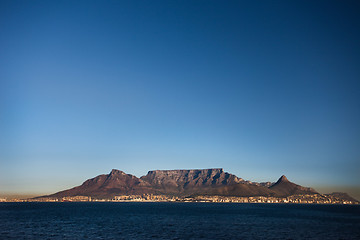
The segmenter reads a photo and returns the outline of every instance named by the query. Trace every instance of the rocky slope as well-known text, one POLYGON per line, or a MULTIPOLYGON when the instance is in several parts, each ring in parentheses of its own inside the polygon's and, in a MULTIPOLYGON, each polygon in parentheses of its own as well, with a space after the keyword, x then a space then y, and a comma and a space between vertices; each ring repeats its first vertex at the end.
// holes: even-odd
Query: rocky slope
POLYGON ((51 197, 56 197, 75 196, 79 195, 84 196, 98 197, 105 198, 112 197, 116 195, 134 194, 153 193, 157 193, 151 188, 150 184, 140 179, 135 176, 125 173, 119 170, 113 169, 109 174, 105 175, 100 175, 86 181, 81 185, 68 190, 62 191, 48 196, 51 197))
POLYGON ((311 194, 319 194, 314 189, 306 187, 303 187, 299 185, 290 182, 283 174, 276 183, 268 188, 274 192, 275 192, 275 196, 284 197, 286 197, 292 195, 311 194))

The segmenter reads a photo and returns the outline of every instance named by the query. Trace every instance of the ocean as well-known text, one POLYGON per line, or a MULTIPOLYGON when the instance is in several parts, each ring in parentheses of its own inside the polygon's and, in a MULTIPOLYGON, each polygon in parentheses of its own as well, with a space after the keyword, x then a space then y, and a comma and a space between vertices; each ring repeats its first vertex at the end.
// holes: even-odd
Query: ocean
POLYGON ((225 203, 166 203, 156 202, 152 203, 120 202, 86 202, 82 203, 0 203, 0 239, 323 239, 360 239, 360 205, 311 205, 289 204, 247 204, 225 203))

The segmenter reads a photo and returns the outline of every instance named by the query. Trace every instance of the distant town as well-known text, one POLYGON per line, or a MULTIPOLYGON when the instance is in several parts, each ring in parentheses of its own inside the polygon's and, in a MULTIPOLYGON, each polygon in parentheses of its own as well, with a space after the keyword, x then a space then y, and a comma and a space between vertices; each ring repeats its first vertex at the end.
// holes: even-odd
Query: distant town
POLYGON ((143 194, 141 195, 122 195, 109 199, 104 198, 104 199, 93 198, 89 196, 72 196, 59 198, 51 197, 20 199, 10 199, 0 198, 0 202, 197 202, 220 203, 270 203, 293 204, 359 204, 358 201, 345 200, 332 195, 322 194, 296 195, 280 198, 282 197, 267 197, 263 196, 243 197, 217 196, 192 196, 184 197, 161 195, 143 194))

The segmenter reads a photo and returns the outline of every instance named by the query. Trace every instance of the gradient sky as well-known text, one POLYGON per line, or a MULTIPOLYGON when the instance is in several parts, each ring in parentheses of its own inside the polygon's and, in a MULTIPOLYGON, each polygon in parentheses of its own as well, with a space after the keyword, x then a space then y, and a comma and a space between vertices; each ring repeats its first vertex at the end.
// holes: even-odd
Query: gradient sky
POLYGON ((352 194, 360 199, 360 1, 99 1, 2 1, 0 3, 0 193, 51 193, 81 184, 86 179, 109 172, 113 167, 139 177, 154 169, 183 169, 219 167, 244 179, 255 181, 275 181, 283 174, 298 184, 338 191, 353 189, 352 194))

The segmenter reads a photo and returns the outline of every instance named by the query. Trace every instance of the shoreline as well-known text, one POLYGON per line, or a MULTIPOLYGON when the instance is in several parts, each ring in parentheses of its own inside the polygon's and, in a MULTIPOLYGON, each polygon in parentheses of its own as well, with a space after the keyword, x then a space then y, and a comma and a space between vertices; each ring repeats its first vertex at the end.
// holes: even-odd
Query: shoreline
POLYGON ((225 196, 189 196, 183 197, 160 195, 145 194, 143 195, 122 195, 111 198, 95 198, 88 196, 78 196, 56 197, 44 197, 21 199, 1 199, 1 202, 126 202, 124 203, 133 202, 168 202, 213 203, 256 203, 279 204, 322 204, 335 205, 333 204, 342 205, 359 205, 359 201, 352 199, 344 199, 330 195, 323 194, 301 195, 293 195, 286 197, 267 197, 261 196, 247 197, 225 196))

